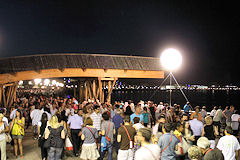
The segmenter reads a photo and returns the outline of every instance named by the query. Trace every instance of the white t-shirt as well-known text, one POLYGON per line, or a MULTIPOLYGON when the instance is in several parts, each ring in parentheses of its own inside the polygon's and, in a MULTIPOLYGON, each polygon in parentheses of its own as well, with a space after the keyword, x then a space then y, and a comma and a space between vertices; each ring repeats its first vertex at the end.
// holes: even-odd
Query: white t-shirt
POLYGON ((137 123, 132 126, 134 127, 138 130, 137 131, 141 128, 145 128, 144 127, 141 123, 137 123))
POLYGON ((160 147, 158 145, 154 144, 151 144, 147 145, 138 149, 135 153, 135 158, 133 159, 138 160, 159 160, 160 156, 160 147))
POLYGON ((217 146, 218 149, 221 150, 224 156, 224 159, 229 160, 235 160, 235 151, 240 149, 240 146, 238 141, 236 137, 232 135, 227 135, 225 136, 220 138, 220 139, 217 146))

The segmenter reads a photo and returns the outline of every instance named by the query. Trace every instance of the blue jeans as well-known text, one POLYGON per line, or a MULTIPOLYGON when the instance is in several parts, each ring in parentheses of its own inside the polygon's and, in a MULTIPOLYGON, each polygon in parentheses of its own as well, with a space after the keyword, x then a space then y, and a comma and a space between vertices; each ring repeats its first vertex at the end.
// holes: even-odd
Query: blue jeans
POLYGON ((100 157, 99 160, 103 160, 103 159, 107 150, 108 153, 107 158, 107 160, 112 160, 112 152, 113 144, 111 142, 107 142, 107 149, 100 153, 100 157))
POLYGON ((61 156, 63 148, 59 148, 51 147, 50 148, 48 151, 48 160, 60 160, 61 158, 61 156))

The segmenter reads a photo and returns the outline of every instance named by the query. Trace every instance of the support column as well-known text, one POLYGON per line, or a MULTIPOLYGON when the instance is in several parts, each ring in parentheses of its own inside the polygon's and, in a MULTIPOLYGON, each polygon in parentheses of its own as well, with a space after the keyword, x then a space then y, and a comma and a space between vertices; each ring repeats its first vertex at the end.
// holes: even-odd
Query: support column
POLYGON ((102 88, 103 88, 102 85, 101 77, 98 78, 99 86, 99 100, 102 104, 102 91, 103 93, 102 88))
POLYGON ((84 100, 87 101, 88 97, 87 83, 85 80, 84 85, 84 100))
POLYGON ((97 81, 93 80, 92 90, 93 92, 93 96, 95 100, 97 99, 96 94, 96 82, 97 81))

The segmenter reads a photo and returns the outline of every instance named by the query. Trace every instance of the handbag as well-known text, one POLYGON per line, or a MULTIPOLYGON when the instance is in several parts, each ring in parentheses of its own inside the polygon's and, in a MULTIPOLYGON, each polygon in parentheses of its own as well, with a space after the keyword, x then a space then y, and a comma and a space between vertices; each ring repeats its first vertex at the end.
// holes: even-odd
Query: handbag
POLYGON ((68 136, 67 137, 65 143, 66 150, 71 151, 73 150, 73 146, 68 136))
POLYGON ((185 155, 188 151, 188 149, 192 146, 184 139, 186 138, 182 137, 180 139, 180 143, 176 144, 178 145, 178 147, 177 151, 174 152, 178 155, 185 155))
POLYGON ((5 138, 7 143, 9 143, 13 140, 12 139, 9 133, 5 133, 5 138))
POLYGON ((106 138, 107 137, 103 136, 101 138, 101 152, 102 152, 107 149, 107 143, 106 138))

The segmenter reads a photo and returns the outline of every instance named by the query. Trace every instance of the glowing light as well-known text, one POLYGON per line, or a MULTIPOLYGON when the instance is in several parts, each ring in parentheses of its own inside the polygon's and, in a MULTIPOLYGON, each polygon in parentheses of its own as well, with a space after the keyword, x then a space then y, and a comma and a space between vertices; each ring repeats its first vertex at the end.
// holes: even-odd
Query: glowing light
POLYGON ((181 54, 178 50, 171 48, 169 49, 168 49, 164 51, 163 52, 161 55, 160 59, 161 63, 163 66, 164 67, 169 70, 171 71, 177 69, 182 63, 182 58, 181 54))
POLYGON ((34 79, 35 84, 37 84, 41 83, 41 79, 34 79))
POLYGON ((49 79, 45 79, 44 81, 44 85, 47 85, 45 86, 49 85, 50 81, 49 79))
POLYGON ((32 81, 29 81, 28 84, 31 85, 33 84, 32 81))
POLYGON ((56 85, 57 81, 56 83, 56 80, 52 80, 52 85, 56 85))
POLYGON ((21 79, 18 84, 21 85, 23 84, 23 81, 21 79))

